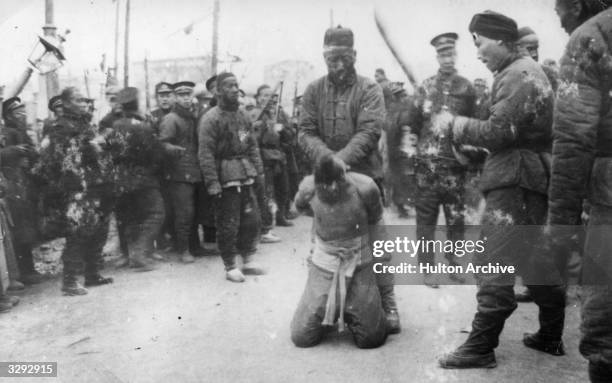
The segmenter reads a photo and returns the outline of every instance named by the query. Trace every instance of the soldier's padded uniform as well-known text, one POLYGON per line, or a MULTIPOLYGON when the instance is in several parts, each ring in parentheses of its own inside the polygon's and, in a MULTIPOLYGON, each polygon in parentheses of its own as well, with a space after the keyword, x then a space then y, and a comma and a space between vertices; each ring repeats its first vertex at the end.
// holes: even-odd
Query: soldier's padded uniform
POLYGON ((560 77, 553 130, 554 138, 552 174, 550 190, 549 222, 553 225, 579 225, 583 199, 587 198, 591 206, 583 258, 582 279, 582 315, 580 353, 590 361, 591 382, 609 382, 612 377, 612 241, 610 236, 612 225, 612 65, 612 9, 607 9, 585 22, 572 33, 561 62, 560 77))
MULTIPOLYGON (((422 125, 418 131, 418 147, 416 175, 418 189, 416 198, 417 226, 417 237, 433 241, 440 207, 442 205, 447 227, 447 239, 454 241, 462 240, 464 236, 465 193, 466 167, 458 162, 453 154, 451 136, 440 136, 432 127, 431 117, 445 109, 455 115, 473 117, 476 94, 470 81, 454 72, 450 73, 439 71, 436 75, 425 80, 419 92, 423 98, 421 106, 423 115, 422 125)), ((433 264, 435 254, 418 253, 419 263, 433 264)), ((445 254, 450 264, 456 264, 453 254, 445 254)))
MULTIPOLYGON (((165 216, 160 233, 156 241, 156 245, 159 247, 166 247, 167 243, 165 236, 167 233, 173 242, 175 240, 174 221, 174 215, 172 209, 172 204, 168 181, 165 179, 162 171, 160 174, 160 189, 164 203, 165 216)), ((151 119, 152 121, 154 134, 159 137, 161 122, 166 115, 171 112, 172 109, 164 110, 160 108, 151 111, 151 119)), ((166 158, 164 155, 164 163, 166 158)))
MULTIPOLYGON (((273 123, 268 112, 265 112, 261 120, 255 123, 254 128, 259 130, 258 140, 262 161, 264 166, 265 180, 266 185, 265 196, 268 201, 274 201, 277 206, 277 217, 281 215, 283 221, 286 216, 287 201, 289 200, 289 181, 287 169, 287 158, 282 146, 283 144, 281 133, 274 131, 273 123)), ((267 216, 273 214, 269 210, 266 214, 262 214, 262 218, 266 220, 267 216)), ((286 119, 282 118, 277 122, 286 125, 287 123, 286 119)), ((274 218, 270 217, 268 223, 272 224, 274 218)), ((288 129, 285 125, 283 129, 288 129)))
POLYGON ((57 120, 49 134, 49 145, 41 150, 41 160, 36 172, 47 181, 41 193, 45 200, 45 209, 52 223, 59 226, 52 231, 66 235, 66 244, 62 254, 62 259, 64 266, 64 286, 74 284, 77 276, 85 263, 85 279, 97 279, 102 257, 102 250, 107 238, 109 221, 109 217, 114 208, 115 198, 113 191, 113 161, 107 153, 99 153, 89 142, 97 135, 94 127, 90 124, 91 116, 87 114, 77 114, 67 109, 62 117, 57 120))
POLYGON ((391 185, 391 199, 401 213, 406 205, 414 207, 417 189, 416 185, 415 162, 416 152, 409 152, 417 147, 410 147, 412 136, 420 125, 421 114, 412 97, 401 94, 393 94, 389 94, 385 100, 387 111, 387 119, 386 134, 389 169, 389 180, 385 180, 391 185))
MULTIPOLYGON (((564 323, 565 295, 559 272, 547 253, 534 247, 541 242, 537 226, 522 230, 518 225, 542 225, 545 219, 547 203, 548 171, 546 157, 550 157, 553 96, 551 87, 541 67, 530 58, 511 56, 496 73, 492 91, 492 114, 488 120, 471 119, 464 117, 456 117, 453 124, 454 142, 486 148, 491 152, 485 162, 480 184, 486 200, 482 236, 486 238, 485 255, 477 257, 477 262, 507 265, 515 265, 529 288, 540 311, 539 318, 540 324, 539 337, 550 342, 560 342, 564 323)), ((517 307, 513 287, 515 279, 514 274, 491 274, 478 275, 477 310, 469 337, 459 349, 477 354, 491 353, 497 346, 505 321, 517 307)))
POLYGON ((188 250, 190 234, 194 223, 196 190, 197 184, 201 182, 202 178, 198 164, 197 152, 198 153, 196 122, 192 112, 175 103, 172 112, 166 115, 160 125, 160 134, 159 138, 162 143, 183 147, 185 151, 180 155, 168 158, 164 171, 164 179, 169 182, 169 186, 174 216, 174 227, 176 234, 176 252, 183 253, 188 250))
POLYGON ((6 199, 14 226, 12 232, 14 249, 22 276, 26 279, 23 283, 27 283, 27 275, 36 273, 33 260, 32 248, 39 239, 39 235, 37 226, 38 218, 36 210, 37 198, 33 180, 30 171, 37 158, 33 142, 27 134, 25 126, 21 128, 8 119, 2 133, 5 148, 0 154, 1 170, 7 182, 6 199), (30 162, 26 168, 23 164, 24 160, 30 162), (16 146, 24 146, 28 150, 22 150, 16 146))
POLYGON ((140 115, 136 112, 126 112, 122 118, 114 122, 111 133, 107 138, 115 165, 116 179, 115 186, 117 190, 118 198, 116 211, 118 223, 124 227, 127 241, 129 255, 131 259, 143 262, 144 257, 150 255, 153 249, 153 243, 159 232, 164 219, 164 207, 159 184, 159 168, 163 149, 154 135, 152 126, 140 115))
POLYGON ((382 219, 383 208, 378 187, 369 177, 356 173, 347 173, 346 178, 348 185, 347 198, 332 206, 323 202, 316 196, 313 176, 306 177, 300 185, 295 203, 298 210, 313 213, 315 224, 316 245, 309 262, 309 272, 306 286, 291 323, 291 339, 297 347, 310 347, 320 343, 326 331, 326 326, 330 326, 339 318, 339 325, 342 329, 344 319, 357 346, 361 348, 375 348, 383 344, 387 336, 387 326, 380 295, 372 269, 372 260, 366 233, 363 228, 379 224, 382 219), (351 233, 343 233, 343 238, 337 239, 320 224, 323 219, 326 225, 334 225, 334 219, 330 214, 335 214, 342 222, 331 230, 338 232, 343 231, 343 227, 351 227, 351 233), (345 277, 346 298, 343 303, 342 287, 338 288, 336 284, 340 284, 345 277), (345 254, 351 251, 353 259, 340 260, 339 252, 345 254), (332 304, 328 303, 330 298, 338 303, 332 304), (326 305, 331 305, 328 311, 326 305))
POLYGON ((201 171, 208 191, 211 195, 216 191, 222 191, 215 202, 218 246, 227 272, 236 268, 235 258, 239 253, 247 263, 256 250, 261 226, 260 212, 253 188, 256 178, 263 175, 263 167, 256 140, 254 136, 249 116, 236 105, 228 105, 220 98, 218 104, 202 117, 198 125, 199 143, 198 154, 201 171))

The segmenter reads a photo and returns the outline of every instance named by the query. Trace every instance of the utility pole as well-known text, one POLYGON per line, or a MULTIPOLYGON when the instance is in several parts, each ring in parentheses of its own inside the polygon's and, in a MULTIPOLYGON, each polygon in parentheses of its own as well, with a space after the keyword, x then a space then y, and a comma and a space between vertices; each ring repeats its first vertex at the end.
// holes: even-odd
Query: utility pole
POLYGON ((129 87, 129 33, 130 11, 130 0, 126 0, 125 28, 124 35, 125 33, 124 46, 124 87, 129 87))
MULTIPOLYGON (((54 24, 54 7, 53 0, 45 0, 45 25, 42 27, 44 36, 52 37, 52 40, 54 40, 56 36, 56 27, 54 24)), ((47 98, 48 98, 59 93, 59 82, 57 73, 55 71, 45 74, 46 90, 46 94, 47 98)))
POLYGON ((148 52, 145 51, 144 63, 145 81, 145 104, 146 112, 149 113, 151 108, 150 107, 150 101, 149 82, 149 78, 148 57, 148 52))
POLYGON ((114 48, 114 64, 112 72, 112 76, 114 79, 114 81, 117 81, 118 67, 118 57, 119 35, 119 20, 120 4, 120 0, 114 0, 116 3, 115 35, 114 48))
POLYGON ((213 13, 213 27, 212 46, 211 69, 212 75, 217 74, 218 54, 218 38, 219 16, 219 0, 214 0, 213 13))
POLYGON ((334 17, 333 10, 334 9, 330 8, 329 12, 330 28, 333 28, 334 26, 334 17))

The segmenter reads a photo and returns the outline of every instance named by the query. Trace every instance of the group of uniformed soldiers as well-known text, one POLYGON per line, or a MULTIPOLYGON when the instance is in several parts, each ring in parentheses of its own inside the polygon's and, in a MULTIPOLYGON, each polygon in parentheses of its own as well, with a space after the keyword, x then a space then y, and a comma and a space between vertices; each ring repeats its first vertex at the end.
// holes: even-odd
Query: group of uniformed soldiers
MULTIPOLYGON (((565 354, 562 338, 567 284, 563 254, 575 232, 568 234, 556 225, 579 225, 588 206, 589 221, 583 259, 584 292, 582 353, 589 359, 589 372, 592 382, 608 382, 612 375, 612 307, 609 227, 612 207, 610 101, 612 40, 610 2, 557 0, 556 9, 563 27, 572 35, 558 72, 538 63, 538 39, 531 28, 521 28, 508 16, 489 11, 474 15, 468 27, 481 60, 495 77, 490 93, 484 80, 468 81, 455 70, 457 33, 444 33, 431 39, 440 66, 437 74, 425 80, 414 96, 407 96, 401 84, 390 82, 381 68, 375 72, 376 82, 356 74, 353 31, 341 27, 328 29, 324 37, 324 57, 329 73, 311 83, 304 92, 298 120, 295 125, 279 106, 275 90, 266 84, 257 89, 254 102, 246 102, 235 75, 225 72, 211 78, 196 95, 194 82, 161 83, 156 86, 158 108, 148 116, 140 114, 138 89, 125 87, 116 94, 111 112, 94 127, 86 99, 74 87, 49 100, 56 119, 46 125, 39 151, 26 136, 24 107, 17 97, 3 102, 4 146, 0 152, 3 174, 7 179, 8 213, 16 228, 12 240, 21 281, 33 284, 39 277, 33 267, 31 247, 38 228, 31 225, 39 220, 46 231, 65 236, 63 292, 71 296, 88 293, 76 280, 84 263, 85 287, 113 282, 99 273, 111 213, 115 213, 124 262, 141 271, 154 269, 152 259, 163 257, 154 250, 172 246, 182 262, 192 263, 195 256, 219 253, 229 281, 242 282, 248 274, 263 274, 266 270, 253 259, 258 243, 281 240, 271 230, 275 225, 292 226, 291 200, 297 190, 296 207, 313 216, 313 245, 306 288, 292 322, 292 341, 299 347, 311 347, 322 340, 325 326, 347 324, 359 347, 376 347, 401 329, 391 274, 373 274, 371 252, 366 250, 382 226, 382 202, 387 191, 401 216, 416 208, 417 238, 432 239, 441 205, 446 219, 448 240, 463 240, 465 224, 482 223, 482 237, 487 239, 485 255, 476 262, 516 265, 528 289, 524 294, 539 306, 539 331, 523 336, 525 346, 557 356, 565 354), (298 176, 308 171, 298 165, 303 157, 315 175, 306 177, 297 191, 298 176), (469 209, 481 210, 481 220, 475 223, 469 209), (547 229, 521 231, 522 225, 547 229)), ((478 274, 477 311, 467 341, 438 361, 443 368, 495 368, 495 350, 506 319, 517 308, 513 274, 478 274)), ((435 254, 418 253, 419 263, 433 263, 435 254)), ((433 275, 425 275, 425 285, 436 288, 439 282, 433 275)), ((4 295, 1 308, 9 310, 16 301, 4 295)), ((451 253, 445 256, 451 265, 458 262, 451 253)), ((458 283, 464 282, 459 274, 449 276, 458 283)))
POLYGON ((3 102, 3 117, 7 125, 3 128, 2 173, 7 180, 8 217, 14 227, 11 237, 15 263, 11 269, 9 290, 23 289, 23 283, 38 283, 42 277, 34 268, 32 246, 45 238, 67 237, 62 256, 64 271, 63 292, 67 295, 87 294, 87 290, 76 281, 84 266, 85 287, 112 283, 112 278, 101 277, 102 249, 107 239, 110 217, 115 215, 121 255, 117 266, 130 266, 139 271, 154 270, 156 260, 164 260, 169 249, 176 253, 181 262, 190 263, 198 256, 221 254, 226 265, 228 280, 244 281, 232 259, 236 252, 243 252, 243 272, 259 274, 265 271, 252 260, 256 242, 272 243, 282 240, 272 230, 274 225, 289 226, 296 215, 290 210, 292 195, 297 191, 296 126, 278 105, 278 100, 268 85, 259 87, 255 105, 244 108, 244 93, 238 88, 235 111, 233 96, 220 91, 224 81, 236 81, 235 76, 224 73, 208 79, 205 89, 198 89, 194 83, 186 81, 173 84, 162 82, 155 86, 158 107, 148 115, 140 113, 140 96, 137 88, 107 89, 111 111, 94 125, 90 104, 78 89, 70 87, 50 99, 49 105, 54 117, 45 121, 38 147, 27 134, 25 106, 17 96, 3 102), (240 213, 240 201, 226 200, 232 190, 240 197, 253 193, 254 203, 243 206, 253 217, 252 223, 237 225, 235 215, 240 213), (204 130, 216 130, 221 122, 208 126, 208 113, 219 110, 221 114, 211 114, 233 127, 221 130, 215 137, 203 136, 204 130), (245 126, 230 134, 236 121, 228 116, 236 112, 245 126), (238 228, 248 227, 250 239, 237 238, 238 228), (218 171, 219 185, 212 187, 209 183, 218 171), (222 210, 239 208, 233 215, 222 210))
MULTIPOLYGON (((439 73, 425 81, 415 99, 406 96, 404 109, 396 110, 393 85, 376 74, 388 89, 388 145, 391 179, 402 180, 391 183, 394 194, 412 182, 417 188, 408 196, 394 201, 397 205, 414 203, 416 211, 418 237, 431 238, 429 225, 436 225, 439 206, 443 206, 447 227, 447 238, 462 239, 464 223, 473 216, 465 205, 475 208, 484 196, 485 205, 478 223, 483 225, 481 236, 487 239, 486 256, 477 261, 517 266, 527 288, 523 293, 514 293, 514 276, 499 274, 478 275, 477 310, 468 339, 454 351, 439 358, 443 368, 490 368, 496 366, 495 349, 506 320, 516 308, 516 301, 534 301, 539 307, 539 331, 523 335, 523 345, 556 356, 565 354, 562 338, 568 273, 568 253, 577 248, 582 254, 581 282, 583 291, 581 352, 589 361, 589 376, 592 382, 612 382, 612 272, 610 232, 611 189, 610 185, 611 109, 612 49, 610 45, 612 12, 609 1, 557 0, 555 10, 570 39, 558 70, 553 60, 538 65, 538 39, 531 27, 518 28, 515 21, 503 15, 489 11, 474 16, 469 26, 480 59, 495 76, 490 94, 483 79, 475 79, 473 86, 454 71, 454 33, 441 34, 432 40, 440 65, 439 73), (390 160, 394 155, 415 167, 408 172, 392 166, 400 162, 390 160), (479 184, 480 195, 474 193, 466 184, 479 184)), ((435 278, 426 274, 425 285, 438 287, 435 278)), ((431 254, 419 254, 419 262, 431 262, 431 254)))

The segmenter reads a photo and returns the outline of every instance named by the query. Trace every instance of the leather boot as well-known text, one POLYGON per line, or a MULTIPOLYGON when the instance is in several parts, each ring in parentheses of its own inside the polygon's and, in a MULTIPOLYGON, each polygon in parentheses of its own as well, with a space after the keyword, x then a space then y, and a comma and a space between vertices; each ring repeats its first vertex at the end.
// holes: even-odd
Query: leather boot
POLYGON ((14 296, 7 295, 4 295, 0 296, 0 312, 2 312, 2 310, 1 306, 8 306, 10 305, 9 309, 12 307, 16 306, 19 304, 20 300, 18 297, 14 296))
POLYGON ((394 285, 385 285, 381 284, 377 286, 380 292, 382 307, 384 311, 387 324, 387 330, 389 334, 396 334, 401 332, 401 325, 394 292, 394 285))
POLYGON ((487 353, 481 354, 459 347, 458 349, 439 358, 438 362, 441 367, 447 369, 456 369, 479 368, 492 368, 497 367, 495 355, 493 351, 487 353))
POLYGON ((560 356, 565 355, 564 346, 562 340, 556 341, 547 340, 542 337, 539 333, 525 333, 523 338, 523 342, 525 346, 536 350, 550 354, 554 356, 560 356))
POLYGON ((282 227, 290 227, 294 226, 293 222, 289 221, 286 217, 283 209, 279 209, 276 214, 276 225, 282 227))
POLYGON ((192 254, 188 251, 183 251, 180 256, 179 255, 181 263, 186 263, 186 264, 195 262, 195 259, 192 254))
POLYGON ((85 277, 85 286, 88 287, 98 286, 108 284, 114 283, 114 279, 110 277, 104 277, 99 274, 92 274, 94 275, 89 275, 85 277))
POLYGON ((130 261, 130 267, 135 269, 136 271, 140 271, 145 272, 155 270, 156 267, 152 261, 143 256, 137 256, 139 257, 134 256, 130 261))
POLYGON ((11 302, 4 299, 0 299, 0 313, 5 313, 10 311, 13 307, 13 306, 11 302))

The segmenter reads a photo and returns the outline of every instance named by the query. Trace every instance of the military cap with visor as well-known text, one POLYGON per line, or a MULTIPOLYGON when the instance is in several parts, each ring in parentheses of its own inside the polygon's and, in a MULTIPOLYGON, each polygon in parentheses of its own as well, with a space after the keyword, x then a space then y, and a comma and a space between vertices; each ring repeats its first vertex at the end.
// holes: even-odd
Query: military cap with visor
POLYGON ((429 43, 435 48, 437 52, 440 52, 448 50, 455 49, 456 43, 458 39, 458 35, 453 32, 446 32, 448 33, 443 33, 434 37, 429 43))
POLYGON ((158 94, 166 94, 174 92, 173 85, 167 82, 159 82, 155 87, 155 93, 158 94))
POLYGON ((174 92, 177 94, 193 93, 194 88, 196 84, 190 81, 182 81, 174 84, 173 85, 174 92))
POLYGON ((60 95, 56 95, 56 96, 51 97, 48 103, 48 108, 50 111, 54 111, 55 109, 63 106, 62 100, 60 95))
POLYGON ((12 97, 5 100, 2 104, 2 117, 4 118, 9 115, 9 113, 13 112, 15 110, 20 108, 24 108, 26 106, 20 101, 22 100, 18 97, 12 97))

